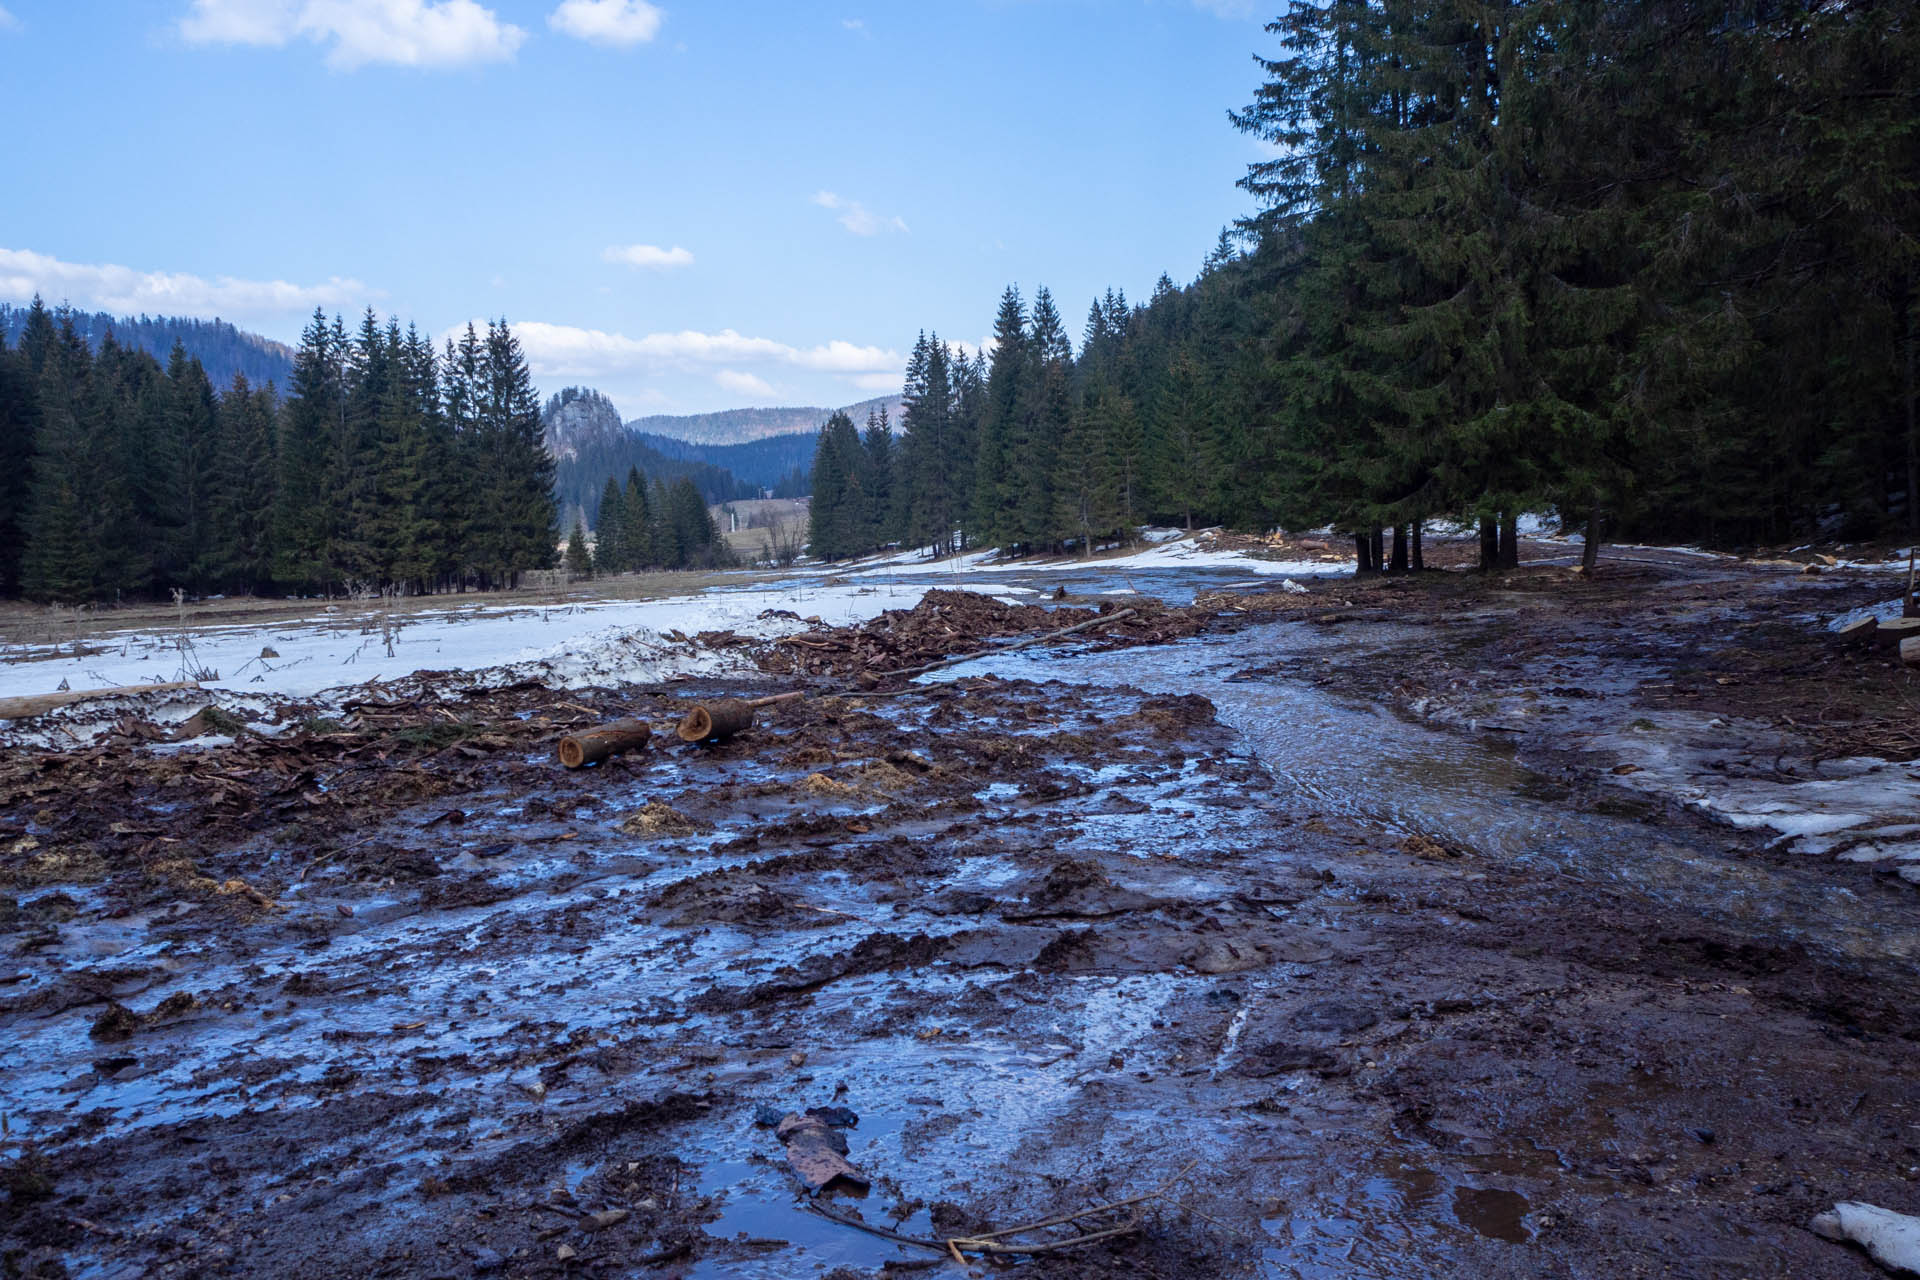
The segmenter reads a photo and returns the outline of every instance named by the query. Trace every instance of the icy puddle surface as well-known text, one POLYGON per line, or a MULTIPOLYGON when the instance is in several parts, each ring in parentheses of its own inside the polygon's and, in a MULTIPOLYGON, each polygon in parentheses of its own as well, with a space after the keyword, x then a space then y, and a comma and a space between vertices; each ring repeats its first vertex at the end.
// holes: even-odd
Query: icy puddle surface
POLYGON ((1368 704, 1350 703, 1284 677, 1243 674, 1277 659, 1325 651, 1337 661, 1390 660, 1393 633, 1377 628, 1364 646, 1299 622, 1253 626, 1233 636, 1114 652, 1028 651, 970 661, 924 678, 929 681, 962 680, 982 674, 1101 687, 1120 680, 1155 693, 1195 693, 1212 701, 1222 722, 1238 730, 1276 781, 1288 807, 1372 821, 1542 871, 1597 882, 1617 881, 1666 902, 1862 956, 1920 957, 1920 931, 1890 922, 1818 863, 1802 874, 1756 863, 1743 863, 1670 837, 1654 826, 1553 802, 1560 788, 1526 769, 1488 738, 1430 729, 1368 704))

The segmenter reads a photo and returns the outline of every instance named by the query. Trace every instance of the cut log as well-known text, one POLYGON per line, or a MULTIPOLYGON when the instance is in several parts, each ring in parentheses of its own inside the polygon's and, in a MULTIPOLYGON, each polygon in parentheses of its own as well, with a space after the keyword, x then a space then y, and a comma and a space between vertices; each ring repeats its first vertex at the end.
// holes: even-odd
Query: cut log
POLYGON ((729 699, 697 704, 683 719, 677 730, 678 737, 688 743, 711 743, 720 741, 752 726, 755 710, 804 697, 804 690, 785 693, 751 700, 729 699))
POLYGON ((557 755, 562 764, 569 769, 578 769, 626 752, 645 749, 652 733, 647 723, 635 720, 623 720, 563 737, 558 744, 557 755))
POLYGON ((1876 644, 1883 648, 1898 648, 1903 641, 1911 637, 1920 636, 1920 618, 1903 618, 1880 619, 1875 634, 1876 644))
POLYGON ((1902 663, 1906 666, 1920 668, 1920 636, 1911 636, 1900 641, 1899 652, 1902 663))
POLYGON ((1851 623, 1834 633, 1836 641, 1844 645, 1861 645, 1870 644, 1875 638, 1878 626, 1877 620, 1872 617, 1864 617, 1851 623))
POLYGON ((0 699, 0 719, 20 719, 41 715, 58 708, 88 700, 197 689, 201 686, 198 681, 188 681, 58 692, 0 699))

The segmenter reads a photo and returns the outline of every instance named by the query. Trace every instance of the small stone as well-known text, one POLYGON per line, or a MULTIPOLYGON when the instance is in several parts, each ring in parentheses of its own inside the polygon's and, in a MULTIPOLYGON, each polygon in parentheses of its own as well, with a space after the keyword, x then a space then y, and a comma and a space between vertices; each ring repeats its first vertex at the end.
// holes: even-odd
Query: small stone
POLYGON ((557 1260, 564 1262, 574 1259, 577 1255, 577 1251, 569 1245, 563 1244, 558 1247, 556 1255, 557 1260))
POLYGON ((616 1208, 596 1212, 590 1215, 587 1220, 591 1225, 593 1229, 604 1229, 618 1224, 626 1220, 631 1215, 629 1210, 616 1208))
POLYGON ((807 1059, 807 1055, 804 1052, 796 1050, 789 1055, 788 1059, 789 1065, 796 1068, 804 1065, 807 1059))

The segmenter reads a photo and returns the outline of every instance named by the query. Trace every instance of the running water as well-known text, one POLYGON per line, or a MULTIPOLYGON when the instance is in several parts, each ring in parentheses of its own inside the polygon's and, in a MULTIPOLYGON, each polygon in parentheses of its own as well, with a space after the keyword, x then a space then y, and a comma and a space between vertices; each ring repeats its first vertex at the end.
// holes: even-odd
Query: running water
POLYGON ((1549 799, 1556 787, 1483 738, 1428 728, 1369 704, 1341 699, 1286 676, 1247 673, 1282 655, 1295 659, 1318 651, 1361 662, 1405 635, 1396 627, 1349 627, 1336 637, 1297 621, 1252 626, 1227 640, 1208 638, 1117 653, 1047 650, 988 656, 944 670, 929 680, 953 680, 986 675, 1109 687, 1118 679, 1154 693, 1197 693, 1213 702, 1220 720, 1241 733, 1267 769, 1302 809, 1381 823, 1503 861, 1592 883, 1613 882, 1661 902, 1854 956, 1920 957, 1920 932, 1889 923, 1820 861, 1799 867, 1737 861, 1709 843, 1625 817, 1581 810, 1549 799))

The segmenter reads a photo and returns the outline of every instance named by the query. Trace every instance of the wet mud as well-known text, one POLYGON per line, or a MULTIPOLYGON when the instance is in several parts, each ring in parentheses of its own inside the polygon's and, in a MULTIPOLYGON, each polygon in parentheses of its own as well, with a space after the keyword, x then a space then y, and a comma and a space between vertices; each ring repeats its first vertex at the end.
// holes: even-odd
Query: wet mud
MULTIPOLYGON (((1920 1195, 1920 986, 1911 957, 1875 940, 1920 930, 1919 894, 1869 878, 1848 891, 1882 893, 1856 923, 1798 930, 1728 904, 1718 880, 1663 868, 1740 867, 1750 845, 1719 826, 1549 794, 1499 750, 1448 758, 1453 800, 1412 812, 1388 804, 1421 755, 1368 771, 1399 721, 1377 716, 1371 739, 1282 646, 1347 625, 1258 619, 1185 624, 1179 644, 1077 647, 960 665, 893 697, 843 696, 826 677, 722 745, 683 748, 663 732, 695 698, 768 694, 775 683, 554 692, 536 686, 363 705, 285 737, 180 751, 122 735, 83 752, 11 756, 0 769, 0 1274, 11 1276, 870 1276, 961 1272, 948 1255, 846 1225, 929 1241, 1003 1231, 1150 1193, 1131 1232, 1064 1249, 1072 1225, 1022 1235, 1042 1252, 965 1263, 967 1272, 1053 1277, 1874 1276, 1874 1263, 1805 1229, 1839 1197, 1910 1209, 1920 1195), (552 759, 565 731, 630 715, 655 725, 654 748, 569 772, 552 759), (811 1133, 867 1180, 828 1183, 816 1215, 779 1134, 783 1117, 815 1109, 811 1133), (1488 817, 1561 811, 1581 820, 1553 851, 1543 828, 1488 817)), ((848 643, 889 669, 1077 619, 1048 613, 940 643, 876 636, 848 643)), ((1819 911, 1818 867, 1803 858, 1753 891, 1819 911)), ((1349 606, 1280 602, 1306 620, 1349 606)))

